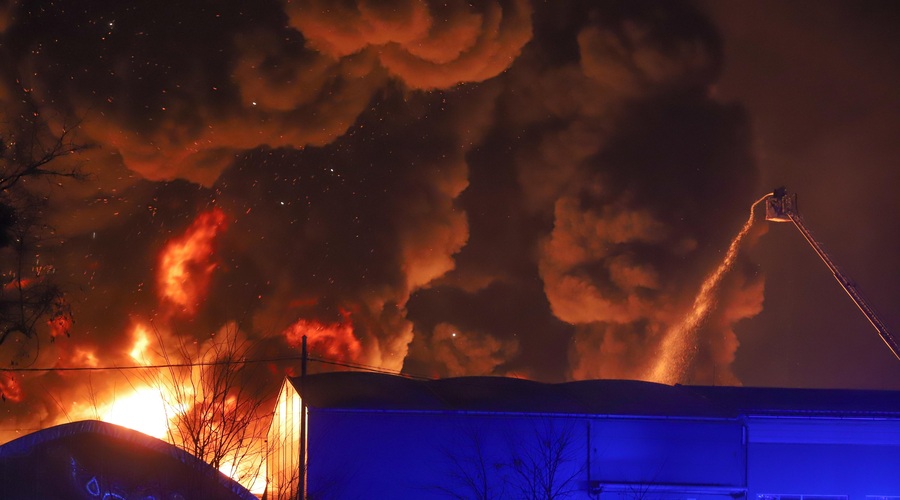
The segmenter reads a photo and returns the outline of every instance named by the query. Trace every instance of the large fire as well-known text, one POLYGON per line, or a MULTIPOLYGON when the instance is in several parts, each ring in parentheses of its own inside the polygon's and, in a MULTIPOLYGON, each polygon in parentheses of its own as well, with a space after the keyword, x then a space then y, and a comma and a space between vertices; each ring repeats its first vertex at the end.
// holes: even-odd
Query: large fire
POLYGON ((187 315, 194 315, 199 304, 205 296, 211 276, 217 265, 213 259, 215 237, 225 226, 225 214, 218 207, 201 214, 181 237, 172 240, 168 243, 161 256, 158 277, 160 298, 174 306, 187 315))
POLYGON ((169 428, 169 421, 174 415, 169 403, 163 392, 164 387, 155 387, 147 386, 136 389, 124 396, 118 397, 98 412, 101 420, 135 430, 160 439, 166 439, 169 428))
MULTIPOLYGON (((186 346, 198 347, 196 340, 180 338, 165 321, 172 317, 165 313, 160 324, 134 319, 130 333, 131 343, 118 354, 106 353, 106 357, 122 359, 124 363, 141 368, 125 372, 126 383, 112 388, 109 393, 92 394, 89 402, 76 403, 68 412, 68 419, 95 418, 122 426, 179 445, 191 437, 184 435, 186 423, 196 418, 190 412, 208 413, 204 407, 217 402, 209 403, 200 368, 204 363, 217 362, 218 349, 190 351, 186 346)), ((205 299, 211 275, 217 266, 213 257, 215 237, 225 226, 225 215, 220 209, 214 209, 200 214, 183 235, 169 241, 159 256, 158 278, 160 307, 176 307, 175 311, 191 316, 205 299)), ((231 459, 222 462, 219 470, 256 492, 264 488, 264 470, 258 470, 259 461, 235 461, 231 459)), ((234 398, 225 398, 222 408, 215 407, 219 413, 234 411, 234 398)), ((220 432, 213 422, 200 422, 213 434, 220 432)), ((91 353, 90 366, 97 366, 96 357, 91 353)), ((220 341, 221 337, 212 336, 210 342, 220 341)), ((251 452, 261 456, 261 450, 255 449, 251 452)), ((17 394, 10 389, 10 396, 17 394)))

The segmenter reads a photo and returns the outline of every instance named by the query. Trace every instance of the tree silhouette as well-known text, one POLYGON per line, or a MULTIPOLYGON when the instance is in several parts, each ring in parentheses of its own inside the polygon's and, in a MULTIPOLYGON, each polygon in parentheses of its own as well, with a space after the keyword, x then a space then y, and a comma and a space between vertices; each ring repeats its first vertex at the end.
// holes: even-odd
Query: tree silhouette
POLYGON ((43 239, 50 229, 43 221, 42 214, 47 202, 46 196, 38 196, 33 190, 38 180, 85 179, 77 163, 60 161, 64 157, 77 153, 88 147, 71 141, 72 128, 64 128, 54 135, 35 113, 33 117, 23 117, 0 138, 0 345, 17 333, 26 339, 34 339, 43 320, 49 323, 55 335, 68 333, 71 322, 71 310, 65 299, 63 291, 53 278, 54 268, 49 263, 41 261, 40 249, 43 239))
POLYGON ((169 441, 245 485, 250 486, 258 476, 265 458, 265 448, 259 437, 264 435, 272 413, 262 411, 264 402, 256 388, 247 380, 253 376, 244 372, 249 369, 244 361, 251 347, 248 342, 240 340, 235 326, 229 326, 206 343, 200 345, 179 343, 176 352, 170 353, 171 341, 167 344, 158 337, 166 367, 152 375, 148 382, 159 390, 166 407, 169 425, 168 436, 169 441))
POLYGON ((518 432, 507 436, 507 446, 505 452, 489 444, 482 431, 473 423, 462 433, 465 440, 459 442, 455 448, 443 450, 448 483, 434 488, 450 498, 479 499, 483 500, 512 498, 524 500, 557 500, 571 497, 579 492, 579 478, 586 472, 586 452, 578 442, 576 423, 551 418, 536 417, 530 422, 531 432, 518 432))

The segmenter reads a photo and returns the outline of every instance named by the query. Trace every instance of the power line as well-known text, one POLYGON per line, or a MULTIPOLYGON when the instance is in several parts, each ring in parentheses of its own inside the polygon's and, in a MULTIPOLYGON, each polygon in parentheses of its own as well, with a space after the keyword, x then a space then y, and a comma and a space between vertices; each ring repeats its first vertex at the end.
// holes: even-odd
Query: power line
POLYGON ((358 369, 373 372, 395 375, 411 379, 426 380, 433 380, 433 378, 419 375, 410 374, 392 370, 380 368, 370 365, 365 365, 339 361, 335 360, 329 360, 311 357, 307 360, 318 362, 325 364, 358 369))
MULTIPOLYGON (((0 367, 0 372, 18 373, 23 372, 68 372, 91 371, 113 371, 159 369, 176 368, 190 368, 195 367, 266 363, 288 361, 301 361, 303 356, 285 356, 268 358, 232 360, 221 360, 205 362, 156 364, 146 365, 104 366, 88 367, 84 366, 78 367, 0 367)), ((315 357, 308 357, 309 361, 355 369, 363 371, 395 375, 408 378, 424 380, 431 380, 431 377, 404 373, 371 365, 342 361, 334 359, 315 357)))
POLYGON ((54 371, 101 371, 124 370, 157 369, 185 367, 211 366, 235 364, 246 364, 261 363, 283 361, 300 360, 301 356, 291 356, 289 357, 263 358, 259 359, 225 360, 213 361, 209 362, 175 363, 143 365, 109 366, 87 367, 20 367, 4 368, 0 367, 0 372, 31 372, 54 371))

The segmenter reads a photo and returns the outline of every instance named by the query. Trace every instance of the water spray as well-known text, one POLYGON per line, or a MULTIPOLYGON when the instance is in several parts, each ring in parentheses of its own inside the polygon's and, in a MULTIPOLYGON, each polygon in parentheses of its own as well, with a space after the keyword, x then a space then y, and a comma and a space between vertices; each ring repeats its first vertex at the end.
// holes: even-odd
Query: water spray
POLYGON ((734 263, 741 243, 754 222, 756 205, 773 197, 777 193, 773 192, 761 197, 751 205, 749 217, 737 235, 732 241, 721 264, 704 280, 688 314, 679 323, 667 330, 661 344, 659 357, 645 379, 662 383, 673 384, 680 382, 690 366, 696 351, 695 335, 698 328, 708 316, 714 303, 715 293, 724 276, 734 263))

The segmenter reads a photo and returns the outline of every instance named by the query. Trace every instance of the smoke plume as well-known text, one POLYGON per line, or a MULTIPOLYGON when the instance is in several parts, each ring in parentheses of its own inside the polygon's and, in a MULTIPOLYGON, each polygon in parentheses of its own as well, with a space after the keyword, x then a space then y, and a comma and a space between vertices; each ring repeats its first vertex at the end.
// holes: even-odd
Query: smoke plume
MULTIPOLYGON (((549 381, 596 377, 640 377, 657 358, 664 331, 684 317, 704 276, 717 264, 757 192, 747 119, 741 107, 710 96, 722 63, 720 41, 714 27, 686 1, 542 2, 491 0, 477 1, 266 1, 227 6, 214 2, 162 5, 157 2, 61 2, 52 10, 30 1, 6 5, 1 99, 7 124, 26 116, 39 116, 48 133, 75 126, 75 140, 97 146, 73 159, 91 176, 87 181, 30 187, 50 202, 45 214, 55 231, 40 253, 67 287, 76 320, 69 337, 22 346, 33 367, 132 365, 136 325, 149 325, 164 342, 205 342, 228 324, 241 331, 260 359, 296 356, 305 333, 313 357, 428 375, 523 375, 549 381)), ((4 393, 22 400, 4 407, 8 420, 31 428, 71 418, 73 402, 104 401, 130 384, 121 374, 47 371, 0 377, 4 393)), ((700 332, 691 382, 738 381, 729 369, 738 344, 732 325, 760 310, 762 286, 751 265, 739 260, 700 332)), ((280 361, 247 378, 274 393, 285 373, 297 373, 298 362, 280 361)))

